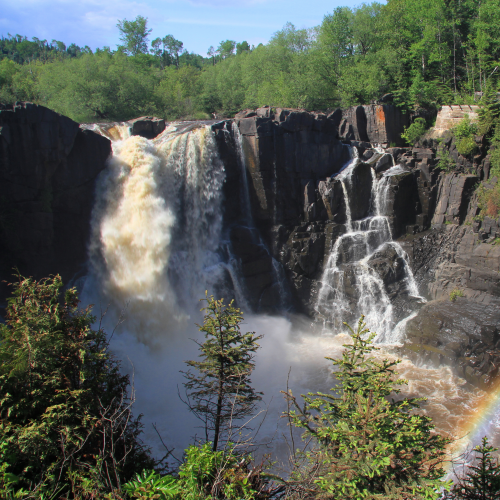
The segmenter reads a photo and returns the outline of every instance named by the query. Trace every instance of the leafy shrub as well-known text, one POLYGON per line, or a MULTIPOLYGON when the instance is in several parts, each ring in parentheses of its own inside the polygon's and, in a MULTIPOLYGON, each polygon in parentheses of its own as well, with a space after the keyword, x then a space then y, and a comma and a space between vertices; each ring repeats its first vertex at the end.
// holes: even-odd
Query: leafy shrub
POLYGON ((153 470, 144 470, 142 473, 137 475, 136 478, 127 483, 122 486, 122 490, 132 498, 136 498, 141 500, 158 499, 164 500, 175 499, 181 494, 180 482, 170 475, 162 476, 153 470))
POLYGON ((401 136, 408 144, 412 145, 425 133, 426 129, 426 122, 423 118, 419 117, 414 120, 414 122, 410 126, 405 128, 401 136))
POLYGON ((452 290, 450 294, 450 301, 453 302, 459 297, 464 297, 464 292, 460 289, 456 288, 452 290))
POLYGON ((492 218, 497 218, 500 214, 500 183, 497 181, 492 188, 486 188, 484 184, 480 184, 476 191, 478 196, 478 205, 481 211, 480 215, 480 219, 484 219, 484 216, 488 216, 492 218))
POLYGON ((476 135, 478 131, 478 128, 476 124, 471 122, 468 114, 465 114, 464 117, 457 125, 453 130, 453 133, 457 141, 457 149, 460 154, 464 156, 467 156, 475 152, 477 146, 474 139, 474 135, 476 135))
POLYGON ((451 157, 448 149, 442 146, 439 152, 437 157, 439 161, 435 167, 447 173, 449 173, 453 171, 456 165, 452 157, 451 157))
POLYGON ((458 141, 457 146, 457 151, 463 156, 467 156, 472 154, 476 151, 477 147, 474 137, 463 137, 458 141))

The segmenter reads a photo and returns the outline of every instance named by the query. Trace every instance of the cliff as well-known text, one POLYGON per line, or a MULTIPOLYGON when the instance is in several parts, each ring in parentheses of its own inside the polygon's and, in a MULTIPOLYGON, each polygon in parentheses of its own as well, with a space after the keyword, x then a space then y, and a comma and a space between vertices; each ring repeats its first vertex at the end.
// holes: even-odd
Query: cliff
MULTIPOLYGON (((14 267, 18 269, 22 274, 39 278, 59 273, 67 283, 85 264, 95 181, 100 171, 104 169, 106 160, 111 153, 111 146, 108 140, 92 132, 80 129, 79 124, 42 106, 24 102, 11 106, 0 105, 0 254, 1 258, 0 279, 11 281, 14 267)), ((4 300, 7 290, 3 282, 0 286, 0 301, 4 300)))

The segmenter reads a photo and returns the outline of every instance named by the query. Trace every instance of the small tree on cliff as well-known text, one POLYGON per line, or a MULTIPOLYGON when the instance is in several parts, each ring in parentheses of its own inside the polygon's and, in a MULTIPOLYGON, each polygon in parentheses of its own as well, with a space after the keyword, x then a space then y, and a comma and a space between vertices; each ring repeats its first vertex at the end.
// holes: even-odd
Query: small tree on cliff
POLYGON ((444 448, 449 440, 433 433, 434 427, 430 418, 414 412, 422 399, 406 398, 399 401, 389 400, 389 395, 400 393, 397 387, 407 382, 397 378, 393 369, 400 361, 378 360, 369 355, 377 349, 372 343, 376 333, 370 333, 361 317, 356 331, 347 325, 352 334, 353 343, 346 345, 341 359, 337 360, 329 358, 337 369, 336 378, 339 384, 328 393, 309 393, 301 406, 290 390, 284 395, 293 409, 286 413, 292 424, 305 430, 304 436, 313 439, 317 446, 307 455, 311 467, 306 479, 309 484, 327 493, 328 498, 357 499, 386 499, 390 498, 435 499, 440 497, 440 487, 447 485, 439 480, 443 475, 444 448), (311 470, 314 477, 310 478, 311 470))
POLYGON ((199 326, 200 331, 204 332, 206 340, 202 343, 197 342, 200 348, 200 361, 189 360, 185 362, 191 367, 196 369, 198 373, 194 373, 190 370, 183 372, 187 380, 184 384, 188 399, 187 403, 190 409, 204 423, 206 441, 212 440, 214 452, 218 449, 223 434, 227 433, 228 428, 234 420, 240 420, 251 415, 255 409, 256 404, 261 398, 261 394, 252 389, 250 377, 254 367, 254 354, 259 347, 257 341, 263 336, 256 336, 254 332, 241 333, 240 325, 243 320, 243 313, 233 305, 233 301, 224 306, 224 299, 217 300, 206 294, 206 307, 200 309, 205 312, 203 325, 199 326))

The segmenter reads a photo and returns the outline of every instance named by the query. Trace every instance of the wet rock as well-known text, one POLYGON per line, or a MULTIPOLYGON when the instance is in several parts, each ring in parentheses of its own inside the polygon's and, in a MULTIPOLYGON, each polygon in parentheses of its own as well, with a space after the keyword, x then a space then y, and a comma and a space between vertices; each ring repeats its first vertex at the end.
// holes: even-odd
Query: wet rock
MULTIPOLYGON (((399 256, 393 245, 385 245, 382 249, 372 254, 367 263, 378 275, 382 280, 387 288, 389 289, 390 285, 400 282, 405 279, 405 263, 403 258, 399 256)), ((391 292, 395 291, 393 286, 391 288, 391 292)))
POLYGON ((355 196, 350 196, 350 204, 351 216, 353 220, 361 219, 367 216, 370 210, 372 179, 371 166, 365 163, 360 163, 354 170, 350 179, 348 187, 349 191, 355 196))
POLYGON ((137 136, 141 136, 147 139, 152 139, 159 135, 165 130, 166 124, 165 120, 156 117, 152 117, 144 116, 127 122, 131 128, 131 135, 137 136))
POLYGON ((464 377, 472 384, 484 388, 489 382, 488 376, 491 372, 492 367, 500 361, 499 357, 493 350, 499 339, 500 323, 500 299, 496 298, 492 303, 486 304, 459 297, 453 302, 445 299, 430 302, 424 305, 415 318, 411 319, 407 325, 407 341, 405 345, 406 352, 415 353, 422 359, 432 362, 437 366, 441 364, 447 364, 453 367, 459 375, 464 377))

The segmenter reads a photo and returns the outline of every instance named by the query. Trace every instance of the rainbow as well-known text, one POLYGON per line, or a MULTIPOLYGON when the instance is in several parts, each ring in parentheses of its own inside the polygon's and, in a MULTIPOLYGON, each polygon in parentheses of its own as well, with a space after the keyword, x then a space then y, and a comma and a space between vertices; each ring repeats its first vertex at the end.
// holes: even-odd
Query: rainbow
POLYGON ((485 394, 480 400, 476 407, 472 410, 472 414, 467 418, 462 427, 458 429, 456 435, 458 439, 457 446, 452 446, 453 455, 462 454, 472 445, 476 446, 484 436, 488 437, 491 444, 494 444, 495 422, 500 414, 500 377, 498 377, 491 386, 487 388, 485 394))

